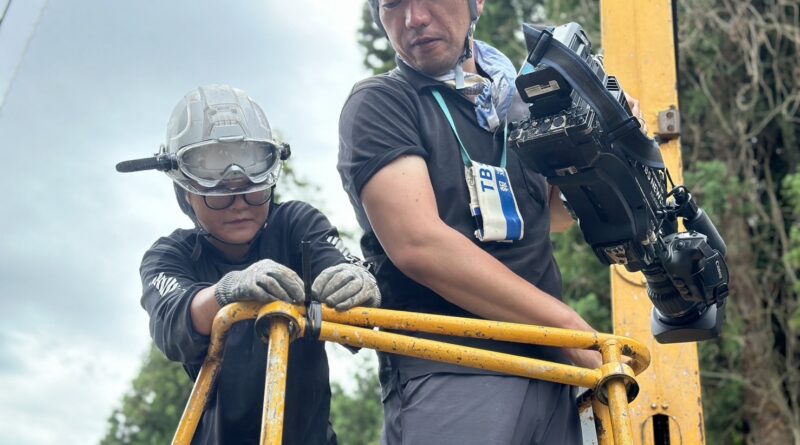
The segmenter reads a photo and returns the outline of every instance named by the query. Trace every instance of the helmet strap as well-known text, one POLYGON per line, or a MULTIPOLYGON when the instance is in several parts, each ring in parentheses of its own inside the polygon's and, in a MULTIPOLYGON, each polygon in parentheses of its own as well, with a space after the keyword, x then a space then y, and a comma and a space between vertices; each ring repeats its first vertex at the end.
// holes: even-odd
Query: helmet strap
POLYGON ((473 37, 475 26, 477 22, 477 18, 471 22, 465 37, 464 51, 457 61, 454 68, 455 82, 456 89, 462 89, 465 85, 465 77, 463 69, 463 63, 467 60, 473 57, 472 44, 473 37))

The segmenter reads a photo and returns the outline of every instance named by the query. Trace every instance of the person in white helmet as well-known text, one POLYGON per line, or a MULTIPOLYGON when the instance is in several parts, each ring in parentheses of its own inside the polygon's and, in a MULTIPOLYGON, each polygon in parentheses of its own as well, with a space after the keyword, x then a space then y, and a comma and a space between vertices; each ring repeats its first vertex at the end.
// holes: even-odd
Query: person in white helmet
MULTIPOLYGON (((302 271, 301 242, 310 242, 310 276, 313 298, 342 311, 357 305, 377 306, 381 299, 374 278, 362 264, 342 247, 337 233, 322 213, 306 203, 295 201, 279 203, 272 199, 283 161, 289 156, 288 146, 275 143, 264 111, 242 91, 226 85, 209 85, 192 90, 177 104, 168 122, 166 142, 154 157, 119 163, 119 171, 158 169, 166 172, 174 182, 178 204, 196 225, 192 230, 179 229, 160 239, 144 254, 140 270, 143 286, 142 305, 150 317, 150 331, 155 344, 171 360, 181 362, 191 378, 196 379, 207 352, 212 320, 222 306, 241 301, 304 303, 305 298, 302 271)), ((259 442, 267 348, 248 321, 234 325, 226 338, 224 358, 217 381, 192 444, 255 444, 259 442)), ((322 341, 302 338, 292 343, 288 369, 284 438, 285 444, 331 444, 337 441, 328 421, 330 396, 327 359, 322 341)))
MULTIPOLYGON (((338 170, 364 233, 361 243, 366 260, 374 264, 385 308, 542 325, 593 332, 593 328, 560 299, 561 279, 548 232, 566 230, 573 222, 558 196, 558 189, 549 187, 543 176, 524 169, 515 152, 507 149, 506 124, 524 118, 528 109, 518 96, 515 85, 516 70, 510 60, 491 45, 471 38, 484 6, 485 0, 369 0, 374 21, 385 33, 397 56, 395 70, 356 83, 341 112, 338 170), (492 202, 500 195, 497 206, 475 206, 475 202, 492 202), (490 189, 483 177, 490 173, 496 189, 490 189)), ((550 444, 569 445, 581 443, 580 427, 573 392, 568 386, 395 355, 379 354, 384 405, 383 444, 550 444)), ((602 364, 596 351, 554 349, 501 342, 418 334, 422 337, 593 368, 602 364)))

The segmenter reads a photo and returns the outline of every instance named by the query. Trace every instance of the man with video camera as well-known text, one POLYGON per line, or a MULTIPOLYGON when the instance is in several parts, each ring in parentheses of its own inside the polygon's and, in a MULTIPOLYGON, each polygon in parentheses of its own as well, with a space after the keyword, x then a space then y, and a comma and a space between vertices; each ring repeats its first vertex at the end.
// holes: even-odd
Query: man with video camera
MULTIPOLYGON (((483 10, 485 0, 369 0, 375 22, 384 31, 397 54, 397 69, 356 83, 341 113, 338 169, 365 234, 361 241, 364 254, 375 266, 385 308, 496 320, 589 331, 594 329, 560 299, 561 279, 548 233, 565 230, 573 223, 555 188, 549 187, 544 177, 524 168, 515 152, 507 150, 507 123, 523 118, 528 112, 513 86, 516 70, 508 58, 490 45, 472 39, 474 28, 483 10)), ((574 395, 569 386, 388 354, 379 354, 385 418, 383 443, 491 444, 576 444, 582 441, 574 395)), ((602 364, 597 351, 565 350, 492 341, 417 334, 422 337, 593 368, 602 364)), ((633 116, 639 115, 638 104, 632 100, 633 116)))

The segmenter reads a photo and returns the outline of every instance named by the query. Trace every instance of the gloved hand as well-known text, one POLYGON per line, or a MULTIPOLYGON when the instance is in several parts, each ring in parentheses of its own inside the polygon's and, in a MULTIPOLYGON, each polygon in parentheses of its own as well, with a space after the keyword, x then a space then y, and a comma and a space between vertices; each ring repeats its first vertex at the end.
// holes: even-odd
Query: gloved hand
POLYGON ((381 298, 375 278, 363 267, 348 262, 325 268, 312 283, 312 294, 316 300, 321 302, 340 311, 349 309, 355 306, 379 306, 381 298))
POLYGON ((304 288, 302 280, 293 270, 274 261, 268 259, 264 259, 253 264, 244 270, 228 272, 217 284, 215 297, 219 305, 223 306, 238 301, 255 301, 266 303, 279 300, 293 304, 304 303, 304 288))

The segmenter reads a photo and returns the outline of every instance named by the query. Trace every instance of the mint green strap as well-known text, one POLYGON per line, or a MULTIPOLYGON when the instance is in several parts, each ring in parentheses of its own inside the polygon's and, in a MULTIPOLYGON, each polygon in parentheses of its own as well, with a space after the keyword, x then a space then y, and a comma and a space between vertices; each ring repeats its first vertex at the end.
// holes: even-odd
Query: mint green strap
MULTIPOLYGON (((471 167, 472 161, 458 133, 450 112, 439 90, 433 89, 432 94, 438 103, 450 125, 452 130, 458 141, 460 146, 462 159, 466 167, 471 167)), ((507 133, 508 127, 508 121, 506 117, 504 128, 504 134, 503 147, 500 162, 500 167, 505 169, 507 161, 507 145, 508 137, 507 133)))
POLYGON ((508 128, 508 117, 506 116, 504 123, 504 131, 503 148, 501 156, 500 165, 501 168, 505 169, 507 162, 507 148, 508 136, 507 132, 508 128))
POLYGON ((439 91, 434 89, 432 92, 433 95, 446 117, 450 125, 452 130, 458 141, 460 145, 462 159, 466 167, 471 167, 472 163, 471 159, 458 133, 451 115, 447 106, 444 100, 439 91))

